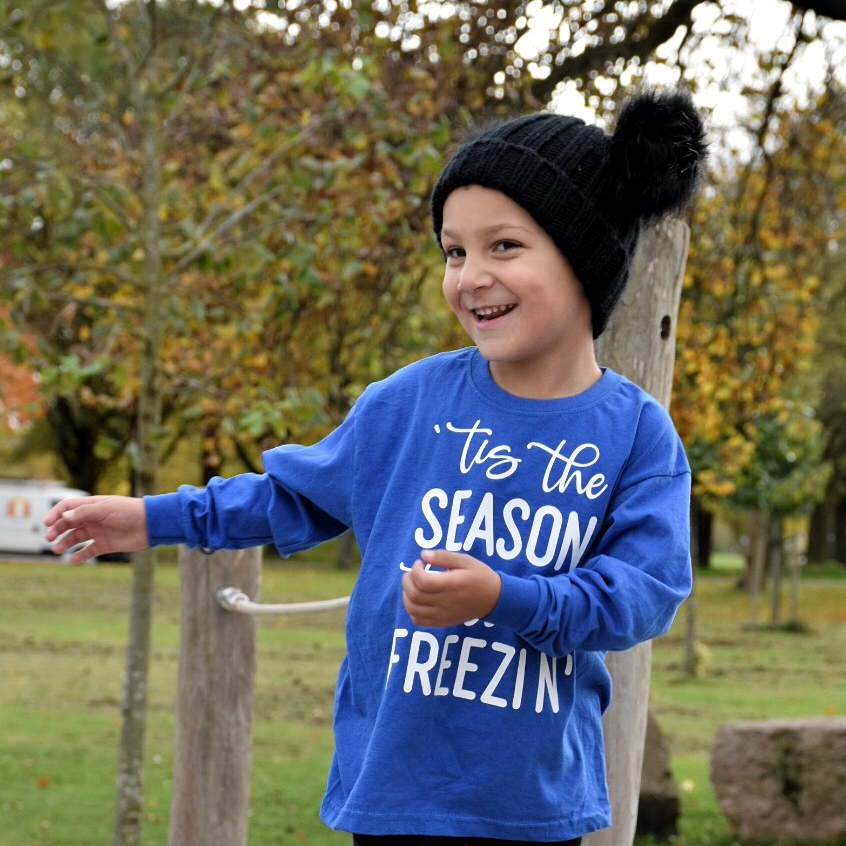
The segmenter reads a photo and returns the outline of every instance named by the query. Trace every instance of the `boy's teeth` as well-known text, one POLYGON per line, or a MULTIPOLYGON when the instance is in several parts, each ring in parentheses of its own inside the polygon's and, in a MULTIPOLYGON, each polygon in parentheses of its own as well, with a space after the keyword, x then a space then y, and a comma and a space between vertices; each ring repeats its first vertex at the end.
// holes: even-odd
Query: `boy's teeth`
POLYGON ((496 306, 494 307, 489 307, 477 309, 475 310, 478 315, 482 317, 488 317, 498 315, 507 312, 512 306, 496 306))

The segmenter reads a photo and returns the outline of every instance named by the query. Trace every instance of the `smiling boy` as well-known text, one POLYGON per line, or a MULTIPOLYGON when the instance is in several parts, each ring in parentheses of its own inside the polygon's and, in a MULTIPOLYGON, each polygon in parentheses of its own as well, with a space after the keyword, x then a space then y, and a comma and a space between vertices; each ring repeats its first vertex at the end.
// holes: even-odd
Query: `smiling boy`
POLYGON ((664 633, 690 588, 688 517, 691 472, 666 410, 633 384, 596 363, 592 340, 602 332, 625 284, 642 225, 686 204, 695 189, 705 151, 701 121, 686 93, 637 95, 623 110, 612 138, 574 118, 542 112, 495 127, 459 149, 442 174, 432 196, 432 223, 445 257, 443 293, 475 346, 430 357, 368 387, 340 428, 312 447, 284 445, 264 454, 265 474, 248 474, 143 500, 107 496, 66 501, 47 515, 48 536, 58 552, 91 540, 82 556, 172 542, 220 550, 274 543, 284 556, 315 545, 353 527, 362 554, 361 570, 352 595, 346 625, 348 652, 340 670, 335 701, 335 750, 321 815, 328 826, 351 832, 356 846, 413 846, 551 843, 570 846, 610 822, 600 721, 611 694, 603 656, 664 633))

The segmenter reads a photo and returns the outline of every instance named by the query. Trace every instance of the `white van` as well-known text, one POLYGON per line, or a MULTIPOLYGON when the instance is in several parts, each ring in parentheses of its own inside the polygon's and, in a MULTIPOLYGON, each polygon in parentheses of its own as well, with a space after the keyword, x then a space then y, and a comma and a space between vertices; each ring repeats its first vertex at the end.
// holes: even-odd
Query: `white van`
POLYGON ((43 522, 49 510, 58 502, 69 497, 78 496, 89 496, 87 492, 66 487, 62 482, 48 481, 12 480, 0 480, 0 551, 5 552, 33 554, 53 554, 49 543, 44 539, 45 527, 43 522))

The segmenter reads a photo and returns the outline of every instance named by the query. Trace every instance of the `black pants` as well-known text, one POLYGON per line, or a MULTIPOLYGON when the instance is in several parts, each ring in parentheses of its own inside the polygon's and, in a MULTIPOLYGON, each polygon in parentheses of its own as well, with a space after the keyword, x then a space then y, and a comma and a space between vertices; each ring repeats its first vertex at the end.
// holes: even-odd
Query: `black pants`
MULTIPOLYGON (((353 835, 353 846, 537 846, 537 842, 491 839, 493 838, 474 838, 406 835, 388 836, 353 835)), ((581 838, 571 840, 548 843, 547 846, 579 846, 581 838)))

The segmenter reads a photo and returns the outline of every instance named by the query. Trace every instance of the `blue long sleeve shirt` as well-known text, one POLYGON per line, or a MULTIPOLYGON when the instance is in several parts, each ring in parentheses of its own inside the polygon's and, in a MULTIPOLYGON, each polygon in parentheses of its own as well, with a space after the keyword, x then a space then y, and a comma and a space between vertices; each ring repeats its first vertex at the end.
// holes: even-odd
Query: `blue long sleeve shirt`
POLYGON ((624 649, 666 632, 690 588, 689 527, 690 472, 681 444, 666 411, 634 384, 606 369, 597 384, 578 396, 550 401, 515 398, 494 384, 484 359, 471 348, 427 358, 368 388, 339 429, 314 446, 284 445, 264 454, 265 474, 247 474, 145 500, 151 544, 181 543, 215 549, 275 544, 284 556, 314 546, 352 527, 362 554, 361 570, 349 605, 346 627, 348 653, 339 671, 334 714, 336 746, 321 814, 328 826, 364 834, 420 834, 548 841, 570 839, 610 824, 601 721, 611 695, 604 652, 624 649), (416 628, 402 605, 401 577, 425 548, 466 552, 492 566, 503 579, 500 601, 488 617, 451 628, 416 628))

